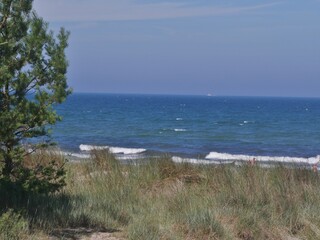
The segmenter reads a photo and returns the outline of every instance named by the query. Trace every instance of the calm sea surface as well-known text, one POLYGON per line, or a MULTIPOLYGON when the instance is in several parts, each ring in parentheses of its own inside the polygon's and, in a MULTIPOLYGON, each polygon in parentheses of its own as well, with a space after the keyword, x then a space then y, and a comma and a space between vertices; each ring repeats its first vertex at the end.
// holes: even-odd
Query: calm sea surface
POLYGON ((116 153, 133 154, 149 154, 169 153, 175 156, 195 158, 203 158, 210 153, 239 154, 253 156, 282 156, 307 158, 320 156, 320 99, 247 97, 223 97, 134 95, 98 94, 73 94, 66 102, 57 108, 58 113, 63 116, 63 120, 54 127, 53 138, 63 150, 75 153, 80 153, 94 146, 100 146, 111 147, 116 153))

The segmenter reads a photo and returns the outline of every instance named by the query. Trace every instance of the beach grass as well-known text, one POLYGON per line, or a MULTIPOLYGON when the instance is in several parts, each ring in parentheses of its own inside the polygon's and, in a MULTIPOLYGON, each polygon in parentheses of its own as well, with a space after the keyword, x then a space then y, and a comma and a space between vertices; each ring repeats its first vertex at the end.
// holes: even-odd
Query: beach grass
POLYGON ((42 239, 46 236, 69 239, 94 232, 116 232, 123 239, 266 239, 320 239, 320 177, 318 173, 307 169, 289 168, 280 166, 269 168, 247 165, 242 166, 224 165, 194 165, 186 163, 175 163, 168 157, 134 160, 129 164, 122 164, 108 151, 93 151, 91 159, 79 162, 68 162, 67 167, 66 185, 61 192, 47 196, 35 195, 25 196, 22 202, 9 206, 1 206, 0 228, 1 232, 0 239, 20 239, 27 236, 31 239, 42 239), (3 224, 10 220, 12 224, 3 224))

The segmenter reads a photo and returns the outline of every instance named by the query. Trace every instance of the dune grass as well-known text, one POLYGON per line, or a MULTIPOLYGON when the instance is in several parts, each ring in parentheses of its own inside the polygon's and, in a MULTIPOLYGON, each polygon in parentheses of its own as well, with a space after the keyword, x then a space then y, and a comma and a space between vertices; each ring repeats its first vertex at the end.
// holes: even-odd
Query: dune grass
POLYGON ((279 166, 267 169, 256 166, 208 166, 174 163, 167 157, 145 161, 136 160, 130 164, 120 164, 113 155, 105 151, 94 151, 90 160, 79 163, 71 162, 67 164, 66 186, 61 192, 47 196, 27 196, 22 203, 11 206, 12 210, 1 206, 0 231, 13 239, 18 239, 22 235, 29 234, 30 239, 38 239, 37 236, 52 235, 62 238, 69 238, 66 229, 91 229, 97 231, 120 232, 123 239, 287 239, 293 237, 300 239, 320 239, 320 178, 318 174, 306 169, 292 169, 279 166), (3 224, 6 219, 16 219, 10 228, 3 224))

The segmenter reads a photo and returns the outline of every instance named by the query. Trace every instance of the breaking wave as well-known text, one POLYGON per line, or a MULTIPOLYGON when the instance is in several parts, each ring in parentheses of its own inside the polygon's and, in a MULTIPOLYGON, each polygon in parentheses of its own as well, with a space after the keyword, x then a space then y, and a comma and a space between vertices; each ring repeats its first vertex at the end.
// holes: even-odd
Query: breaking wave
POLYGON ((117 154, 122 154, 126 155, 133 154, 137 154, 142 153, 146 151, 146 149, 140 148, 126 148, 118 147, 102 146, 98 146, 81 144, 79 147, 81 151, 85 151, 86 152, 94 150, 108 150, 112 153, 117 154))
POLYGON ((275 156, 260 156, 240 155, 235 155, 226 153, 210 152, 206 157, 207 160, 220 161, 250 161, 254 160, 258 162, 271 162, 284 163, 313 164, 317 164, 320 160, 320 155, 315 157, 306 158, 298 157, 291 157, 285 156, 281 157, 275 156))
POLYGON ((229 164, 233 163, 237 165, 241 165, 241 163, 246 162, 250 162, 254 161, 258 163, 262 166, 267 166, 271 164, 280 163, 294 164, 317 165, 320 161, 320 155, 315 157, 308 158, 294 157, 283 157, 261 156, 237 155, 230 154, 224 153, 212 152, 206 156, 205 159, 187 158, 183 158, 175 156, 172 157, 172 160, 177 163, 181 163, 202 164, 206 165, 209 164, 229 164))
MULTIPOLYGON (((204 159, 188 158, 182 158, 177 156, 173 156, 172 159, 173 162, 178 163, 183 163, 200 164, 206 165, 209 164, 221 164, 220 162, 211 160, 204 159)), ((229 163, 233 163, 233 161, 226 161, 224 162, 225 164, 229 163)))

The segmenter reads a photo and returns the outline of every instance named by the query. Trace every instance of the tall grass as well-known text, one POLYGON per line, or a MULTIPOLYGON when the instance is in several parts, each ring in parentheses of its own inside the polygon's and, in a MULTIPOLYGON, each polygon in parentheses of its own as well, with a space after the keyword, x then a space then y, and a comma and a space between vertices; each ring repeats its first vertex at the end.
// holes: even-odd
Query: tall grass
POLYGON ((136 160, 133 164, 121 164, 111 153, 104 151, 94 151, 90 160, 79 163, 70 162, 67 166, 66 187, 59 193, 46 196, 30 196, 26 199, 25 210, 20 213, 23 219, 28 222, 29 231, 41 231, 47 234, 54 234, 63 237, 65 233, 62 229, 73 228, 86 228, 95 231, 120 231, 123 238, 131 239, 286 239, 293 237, 304 239, 320 239, 320 178, 318 174, 306 169, 291 169, 280 166, 268 169, 255 166, 206 166, 174 163, 167 157, 145 161, 136 160))

